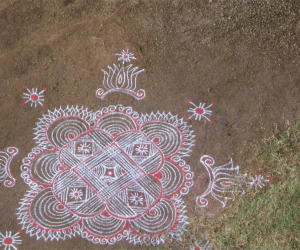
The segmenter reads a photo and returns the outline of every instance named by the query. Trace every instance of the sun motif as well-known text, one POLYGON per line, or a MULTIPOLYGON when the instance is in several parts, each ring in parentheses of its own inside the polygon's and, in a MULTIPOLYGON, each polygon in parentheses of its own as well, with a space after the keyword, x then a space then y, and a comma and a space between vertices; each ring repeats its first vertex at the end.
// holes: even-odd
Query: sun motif
POLYGON ((19 232, 13 235, 11 231, 6 231, 6 235, 4 236, 1 232, 0 235, 0 246, 5 246, 4 250, 17 250, 17 247, 14 246, 14 244, 20 244, 23 242, 18 238, 20 238, 19 233, 19 232))
POLYGON ((131 193, 131 196, 129 198, 131 204, 134 203, 134 205, 143 205, 144 198, 141 194, 140 196, 136 191, 135 193, 131 193))
POLYGON ((75 200, 82 200, 82 196, 83 196, 82 190, 78 190, 77 188, 73 188, 69 194, 69 196, 72 200, 73 197, 75 200))
POLYGON ((195 120, 197 120, 201 121, 202 116, 203 117, 212 124, 215 123, 206 116, 212 114, 212 111, 207 109, 215 105, 215 102, 211 103, 209 106, 205 107, 205 103, 200 103, 199 106, 195 105, 192 101, 188 99, 187 102, 193 105, 196 108, 190 108, 189 107, 188 112, 193 114, 188 118, 186 118, 186 121, 188 121, 193 117, 195 116, 195 120))
POLYGON ((258 172, 255 172, 255 177, 249 177, 250 182, 246 183, 251 187, 254 187, 254 190, 257 191, 259 187, 260 188, 261 188, 265 186, 265 183, 270 182, 272 182, 272 178, 271 180, 265 180, 263 176, 259 175, 258 176, 258 172))
POLYGON ((31 108, 34 104, 36 108, 38 103, 39 104, 43 107, 41 108, 46 108, 43 104, 44 98, 43 100, 44 96, 43 94, 47 89, 45 88, 41 91, 38 94, 37 88, 33 88, 31 92, 26 85, 24 88, 30 93, 23 93, 23 98, 27 100, 21 104, 23 105, 23 106, 27 104, 25 103, 31 102, 31 108))
POLYGON ((148 145, 142 145, 140 144, 135 146, 137 147, 135 148, 136 154, 143 155, 145 154, 146 156, 148 153, 148 145))
POLYGON ((123 64, 128 63, 132 60, 138 60, 138 57, 134 57, 134 54, 133 53, 129 53, 129 49, 130 48, 126 47, 125 50, 122 51, 121 54, 115 53, 116 56, 118 56, 118 61, 122 61, 123 64))
POLYGON ((79 153, 88 154, 91 152, 91 144, 87 143, 80 143, 78 149, 77 149, 79 153))

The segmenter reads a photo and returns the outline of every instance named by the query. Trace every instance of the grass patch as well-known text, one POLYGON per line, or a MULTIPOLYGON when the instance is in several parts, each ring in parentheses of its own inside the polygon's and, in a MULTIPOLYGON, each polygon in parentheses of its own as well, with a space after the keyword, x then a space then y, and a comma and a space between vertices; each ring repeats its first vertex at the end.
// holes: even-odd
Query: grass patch
POLYGON ((287 129, 281 132, 276 129, 271 137, 258 142, 258 141, 245 145, 241 153, 247 155, 249 166, 263 175, 271 175, 274 180, 273 183, 266 184, 267 187, 257 192, 250 190, 244 195, 239 196, 235 202, 227 205, 227 207, 223 214, 217 218, 205 216, 197 216, 190 218, 190 223, 184 236, 182 241, 171 240, 162 246, 142 246, 141 249, 167 249, 171 250, 176 249, 194 249, 189 246, 201 242, 203 246, 207 238, 214 249, 261 249, 300 249, 300 186, 299 182, 300 168, 300 122, 293 125, 287 123, 287 129))

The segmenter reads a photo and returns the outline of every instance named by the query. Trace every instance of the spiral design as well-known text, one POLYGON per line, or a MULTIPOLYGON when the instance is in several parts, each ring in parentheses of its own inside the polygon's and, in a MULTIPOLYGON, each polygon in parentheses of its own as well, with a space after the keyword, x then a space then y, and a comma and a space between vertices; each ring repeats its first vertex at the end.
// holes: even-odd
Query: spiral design
POLYGON ((132 130, 136 130, 138 128, 137 127, 134 120, 129 116, 121 113, 113 113, 104 117, 98 121, 96 128, 101 130, 105 130, 111 134, 117 134, 126 131, 132 130))
POLYGON ((208 204, 208 200, 204 198, 200 197, 197 197, 196 202, 198 206, 202 207, 206 207, 208 204))
POLYGON ((54 177, 59 171, 60 163, 58 159, 58 155, 57 151, 51 151, 47 152, 44 152, 37 156, 33 161, 30 168, 31 176, 38 181, 44 184, 51 184, 52 181, 54 177))
POLYGON ((29 211, 29 218, 31 215, 31 219, 41 227, 46 229, 55 230, 68 229, 78 222, 79 218, 71 213, 67 208, 59 209, 60 203, 56 200, 52 193, 51 188, 46 188, 40 191, 33 199, 32 203, 30 204, 29 211))
POLYGON ((164 165, 160 171, 162 173, 163 173, 161 181, 163 188, 163 195, 171 195, 180 187, 181 187, 184 182, 184 175, 180 169, 177 166, 170 162, 166 161, 165 161, 164 165))
POLYGON ((100 214, 92 218, 86 219, 83 220, 83 225, 89 233, 96 235, 100 235, 103 237, 109 237, 114 235, 120 232, 126 225, 126 221, 124 220, 119 219, 112 216, 106 217, 100 214))
POLYGON ((154 206, 151 210, 142 216, 138 218, 131 221, 130 225, 141 234, 149 236, 159 234, 164 234, 171 229, 174 225, 176 221, 176 212, 177 214, 176 208, 173 203, 166 199, 162 199, 159 203, 154 206))
POLYGON ((49 141, 52 145, 55 148, 59 149, 64 146, 73 139, 90 129, 90 126, 88 122, 78 117, 62 117, 50 125, 47 130, 47 137, 49 141))
POLYGON ((102 98, 104 93, 104 90, 101 88, 100 88, 96 91, 96 95, 98 98, 102 98))
POLYGON ((174 154, 181 148, 182 144, 182 136, 180 132, 177 127, 171 124, 164 122, 156 121, 152 121, 144 124, 140 129, 143 132, 152 140, 155 138, 158 138, 157 143, 154 144, 163 152, 165 158, 174 154))

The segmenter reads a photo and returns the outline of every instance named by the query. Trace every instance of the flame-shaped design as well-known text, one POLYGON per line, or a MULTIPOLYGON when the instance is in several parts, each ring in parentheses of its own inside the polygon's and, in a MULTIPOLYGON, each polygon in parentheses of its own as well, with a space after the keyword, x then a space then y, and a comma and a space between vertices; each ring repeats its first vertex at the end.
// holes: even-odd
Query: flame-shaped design
POLYGON ((108 91, 106 91, 101 88, 99 88, 96 92, 96 96, 102 99, 108 94, 112 92, 121 92, 132 95, 134 97, 139 100, 144 98, 145 96, 145 91, 142 89, 136 91, 136 79, 139 73, 143 72, 144 70, 145 69, 139 70, 138 71, 138 67, 132 67, 133 65, 131 64, 125 67, 123 66, 120 68, 114 64, 113 63, 113 67, 108 66, 109 71, 107 72, 103 70, 102 70, 104 74, 103 84, 104 88, 108 91))

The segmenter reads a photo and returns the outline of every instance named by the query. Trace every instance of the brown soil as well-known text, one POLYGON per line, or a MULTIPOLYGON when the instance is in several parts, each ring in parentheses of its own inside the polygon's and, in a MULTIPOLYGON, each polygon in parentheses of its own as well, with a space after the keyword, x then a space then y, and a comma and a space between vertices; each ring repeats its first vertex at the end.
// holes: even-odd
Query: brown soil
MULTIPOLYGON (((247 164, 247 157, 239 152, 243 144, 252 140, 259 140, 268 134, 267 130, 274 128, 276 123, 282 130, 286 121, 295 122, 299 117, 300 76, 299 71, 300 19, 300 4, 299 0, 245 1, 226 0, 172 1, 137 1, 63 0, 8 0, 0 2, 0 106, 1 150, 14 145, 20 150, 12 163, 12 174, 17 180, 14 188, 5 188, 1 183, 0 190, 2 196, 1 203, 0 232, 10 231, 15 232, 20 228, 16 215, 20 200, 29 188, 20 177, 20 164, 34 146, 33 129, 39 117, 57 107, 71 105, 83 106, 95 111, 109 105, 122 104, 142 113, 160 110, 177 114, 183 118, 188 117, 187 109, 191 106, 185 100, 190 99, 197 104, 216 102, 216 106, 212 108, 214 124, 190 120, 196 135, 196 144, 190 157, 185 159, 195 173, 193 189, 184 198, 189 216, 197 214, 216 214, 222 210, 221 205, 216 202, 204 209, 196 207, 195 198, 207 188, 207 174, 198 159, 205 154, 212 156, 218 165, 223 165, 232 157, 235 164, 241 166, 242 172, 254 168, 247 164), (119 52, 127 46, 140 60, 135 65, 147 70, 137 78, 139 86, 146 91, 146 97, 140 101, 121 93, 113 93, 101 100, 95 97, 95 91, 102 86, 103 73, 100 71, 117 62, 113 52, 119 52), (40 90, 46 86, 45 101, 46 109, 22 106, 23 85, 40 90)), ((45 242, 23 233, 21 249, 119 249, 123 246, 133 249, 141 249, 124 241, 111 246, 95 245, 79 237, 63 241, 45 242)))

